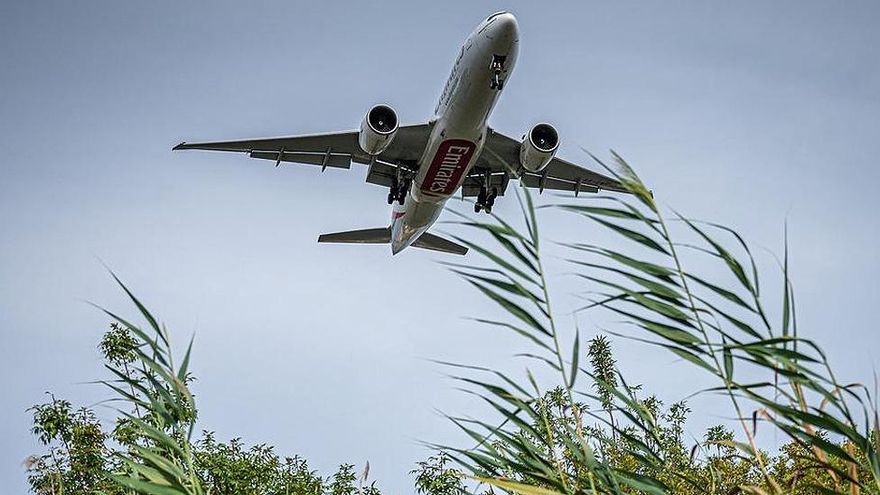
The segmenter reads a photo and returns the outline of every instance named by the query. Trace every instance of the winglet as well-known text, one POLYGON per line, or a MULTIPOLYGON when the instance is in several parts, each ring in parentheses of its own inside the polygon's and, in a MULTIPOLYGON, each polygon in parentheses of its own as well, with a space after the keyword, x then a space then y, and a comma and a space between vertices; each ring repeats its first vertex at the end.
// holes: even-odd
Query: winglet
POLYGON ((176 151, 178 150, 185 149, 186 143, 187 142, 183 141, 181 142, 172 148, 172 151, 176 151))

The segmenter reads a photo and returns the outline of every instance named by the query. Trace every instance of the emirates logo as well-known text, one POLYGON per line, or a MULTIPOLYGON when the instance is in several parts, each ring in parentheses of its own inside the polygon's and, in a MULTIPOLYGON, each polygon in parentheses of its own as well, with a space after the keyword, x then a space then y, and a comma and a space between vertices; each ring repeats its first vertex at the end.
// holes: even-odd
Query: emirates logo
POLYGON ((421 191, 428 194, 437 195, 451 195, 460 184, 464 171, 468 168, 475 146, 471 141, 453 139, 441 143, 422 184, 421 191))

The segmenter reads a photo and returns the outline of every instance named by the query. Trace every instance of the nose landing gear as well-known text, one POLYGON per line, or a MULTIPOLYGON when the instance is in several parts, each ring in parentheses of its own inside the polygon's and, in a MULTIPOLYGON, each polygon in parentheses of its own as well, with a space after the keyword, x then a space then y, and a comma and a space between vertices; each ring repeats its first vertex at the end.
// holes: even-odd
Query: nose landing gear
POLYGON ((501 72, 500 70, 494 72, 490 85, 490 89, 496 89, 499 91, 503 90, 504 80, 500 76, 501 72))
POLYGON ((493 54, 492 60, 489 67, 493 74, 491 79, 490 86, 491 89, 496 89, 499 91, 503 90, 504 80, 502 74, 504 70, 504 64, 507 57, 501 55, 493 54))

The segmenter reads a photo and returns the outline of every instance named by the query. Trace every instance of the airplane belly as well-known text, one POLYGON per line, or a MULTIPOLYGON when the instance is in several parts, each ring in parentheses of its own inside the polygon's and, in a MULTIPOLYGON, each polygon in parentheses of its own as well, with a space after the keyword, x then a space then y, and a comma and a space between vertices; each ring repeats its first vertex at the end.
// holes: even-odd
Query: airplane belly
POLYGON ((419 202, 437 202, 446 200, 455 193, 466 177, 468 172, 476 161, 481 151, 485 134, 485 122, 479 116, 471 121, 453 120, 448 114, 436 122, 431 138, 423 156, 411 191, 419 202))

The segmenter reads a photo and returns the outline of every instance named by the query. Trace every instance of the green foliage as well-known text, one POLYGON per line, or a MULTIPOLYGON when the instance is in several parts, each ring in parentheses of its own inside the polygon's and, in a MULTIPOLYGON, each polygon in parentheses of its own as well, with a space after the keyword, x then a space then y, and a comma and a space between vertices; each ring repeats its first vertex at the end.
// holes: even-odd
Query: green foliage
POLYGON ((29 482, 35 493, 63 493, 59 487, 64 487, 66 493, 87 493, 110 489, 112 484, 106 475, 105 470, 109 463, 108 452, 104 444, 106 436, 95 416, 94 412, 85 408, 74 410, 68 401, 57 399, 53 396, 49 402, 35 406, 29 410, 33 413, 33 426, 31 431, 48 450, 46 454, 30 457, 27 462, 29 473, 29 482))
POLYGON ((462 495, 466 493, 463 481, 463 474, 458 470, 447 466, 451 458, 445 453, 441 452, 417 464, 418 468, 410 472, 416 475, 415 483, 416 493, 420 495, 462 495))
POLYGON ((281 458, 275 453, 273 447, 263 444, 257 445, 247 448, 240 439, 233 439, 227 443, 216 442, 214 432, 204 432, 203 437, 196 443, 195 452, 198 475, 207 492, 221 494, 282 494, 291 493, 305 495, 320 495, 324 494, 347 495, 355 493, 353 467, 347 464, 342 466, 334 476, 326 481, 309 469, 307 462, 297 456, 281 458))
POLYGON ((114 322, 110 324, 110 330, 103 336, 99 345, 99 350, 109 366, 124 367, 136 360, 138 356, 136 350, 138 346, 138 342, 129 330, 118 323, 114 322))
POLYGON ((602 408, 607 411, 611 411, 613 403, 613 396, 609 389, 617 386, 616 374, 615 367, 616 363, 612 355, 609 340, 603 335, 599 335, 590 341, 588 350, 588 354, 592 368, 592 373, 596 380, 594 387, 596 389, 602 408), (599 384, 607 384, 607 387, 599 384))
POLYGON ((486 243, 469 242, 471 247, 486 258, 487 266, 456 266, 452 269, 493 301, 511 318, 483 322, 524 335, 534 350, 518 354, 556 374, 559 386, 543 392, 530 369, 522 380, 482 367, 452 365, 473 372, 459 378, 499 414, 498 421, 454 417, 454 422, 476 441, 476 447, 447 449, 472 477, 495 488, 526 494, 631 493, 880 493, 880 461, 876 414, 869 391, 860 384, 840 384, 819 345, 798 335, 786 247, 781 272, 781 323, 774 325, 752 253, 740 234, 723 226, 694 221, 675 213, 674 230, 643 183, 620 157, 614 154, 620 172, 613 172, 635 200, 601 196, 589 203, 564 203, 555 207, 582 217, 619 236, 627 244, 623 250, 578 242, 563 245, 590 301, 577 311, 605 310, 637 330, 628 337, 674 355, 718 384, 707 391, 728 398, 739 434, 719 425, 708 430, 703 441, 688 444, 683 431, 690 410, 684 402, 665 407, 654 395, 642 396, 641 387, 629 385, 617 368, 606 337, 593 338, 588 348, 589 368, 580 366, 580 332, 563 332, 554 315, 539 241, 537 213, 528 192, 521 193, 522 230, 494 215, 493 221, 461 223, 488 234, 486 243), (775 457, 759 449, 755 439, 758 422, 786 437, 775 457), (708 275, 687 270, 694 256, 715 265, 708 275), (578 386, 578 374, 590 379, 591 387, 578 386), (510 252, 506 259, 492 253, 510 252))
POLYGON ((114 393, 113 403, 121 405, 110 429, 103 427, 93 410, 86 408, 74 410, 70 402, 52 397, 48 403, 33 406, 33 434, 48 449, 47 453, 29 458, 27 464, 29 484, 35 494, 155 494, 159 495, 192 494, 236 495, 240 494, 355 495, 380 495, 374 484, 366 485, 366 472, 358 484, 351 464, 344 464, 331 476, 323 478, 309 468, 305 460, 298 457, 280 457, 267 445, 246 446, 237 438, 225 443, 217 441, 213 432, 204 432, 200 439, 193 441, 192 434, 197 416, 195 401, 188 385, 192 380, 188 370, 192 343, 179 364, 175 364, 168 333, 135 297, 122 285, 149 326, 144 330, 108 312, 116 320, 101 340, 98 348, 113 379, 102 382, 114 393))

